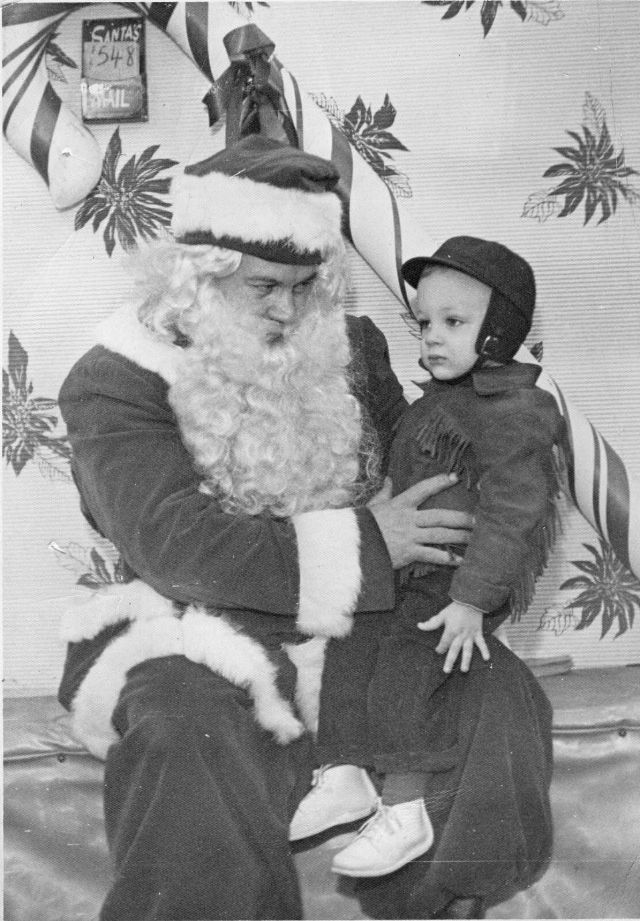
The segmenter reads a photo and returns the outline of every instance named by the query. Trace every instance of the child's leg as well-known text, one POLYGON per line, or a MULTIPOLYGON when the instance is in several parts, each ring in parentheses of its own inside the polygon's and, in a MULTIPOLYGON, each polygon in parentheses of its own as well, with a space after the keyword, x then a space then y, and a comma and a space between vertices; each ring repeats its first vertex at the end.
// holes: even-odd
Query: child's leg
POLYGON ((374 817, 362 828, 357 838, 335 856, 332 867, 335 872, 354 877, 374 877, 394 872, 428 851, 433 842, 433 830, 424 802, 429 773, 433 766, 431 749, 423 739, 424 729, 420 715, 435 686, 447 678, 436 660, 434 637, 417 630, 417 622, 435 614, 443 605, 442 595, 438 594, 429 606, 422 597, 415 610, 402 602, 394 613, 393 628, 381 641, 375 672, 369 686, 368 719, 374 766, 385 775, 380 806, 374 817))
POLYGON ((395 806, 400 804, 422 799, 424 795, 428 773, 415 771, 397 772, 393 771, 387 773, 384 778, 381 796, 382 803, 387 806, 395 806))
POLYGON ((416 625, 439 612, 450 600, 446 592, 450 579, 449 574, 434 573, 420 593, 410 591, 405 594, 397 609, 393 632, 381 640, 376 671, 369 688, 369 721, 371 744, 374 751, 373 766, 382 774, 415 773, 427 774, 448 768, 457 756, 455 724, 445 708, 441 707, 442 687, 449 677, 443 672, 444 657, 435 652, 442 631, 420 631, 416 625))
POLYGON ((379 614, 365 614, 356 616, 351 634, 343 639, 329 641, 326 652, 320 699, 320 711, 316 750, 319 764, 352 764, 370 767, 372 755, 369 735, 368 706, 369 685, 375 672, 380 642, 389 629, 389 625, 393 616, 390 611, 379 614))
POLYGON ((380 636, 386 631, 390 613, 377 615, 364 615, 355 618, 352 634, 343 639, 330 641, 327 647, 322 682, 316 757, 321 767, 316 771, 312 788, 298 808, 290 825, 289 840, 299 840, 322 832, 332 827, 366 818, 375 810, 378 799, 377 792, 364 768, 371 764, 372 754, 369 744, 367 701, 369 684, 375 669, 380 636))

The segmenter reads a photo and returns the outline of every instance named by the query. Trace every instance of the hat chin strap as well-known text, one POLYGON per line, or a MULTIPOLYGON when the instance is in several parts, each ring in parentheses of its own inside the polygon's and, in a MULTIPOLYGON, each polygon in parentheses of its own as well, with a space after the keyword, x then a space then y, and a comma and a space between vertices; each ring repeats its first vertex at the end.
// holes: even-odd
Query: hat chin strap
POLYGON ((486 367, 486 362, 493 361, 503 364, 512 359, 528 333, 530 324, 524 316, 517 310, 513 304, 493 289, 486 314, 476 341, 476 351, 479 357, 474 370, 486 367))
POLYGON ((487 334, 478 350, 478 361, 483 362, 487 360, 491 360, 500 361, 500 339, 496 336, 491 334, 487 334))
POLYGON ((507 362, 511 356, 506 356, 504 345, 498 336, 490 333, 485 335, 481 330, 476 347, 478 357, 472 370, 475 371, 481 370, 489 366, 489 363, 499 364, 503 364, 507 362))

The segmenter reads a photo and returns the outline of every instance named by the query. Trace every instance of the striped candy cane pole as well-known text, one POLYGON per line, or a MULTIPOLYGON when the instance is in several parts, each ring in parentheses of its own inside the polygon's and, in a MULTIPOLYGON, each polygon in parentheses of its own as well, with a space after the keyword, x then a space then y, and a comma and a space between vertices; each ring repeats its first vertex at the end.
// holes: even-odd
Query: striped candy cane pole
POLYGON ((158 3, 146 4, 141 11, 170 37, 204 75, 213 82, 230 64, 223 42, 224 36, 230 31, 246 24, 245 20, 240 16, 226 3, 189 2, 191 3, 158 3))
MULTIPOLYGON (((400 273, 402 263, 412 257, 433 252, 438 242, 399 210, 391 192, 384 182, 354 149, 311 98, 303 94, 295 78, 275 61, 279 69, 286 101, 303 149, 333 160, 341 173, 341 190, 347 203, 346 230, 355 247, 397 298, 408 305, 408 293, 400 273)), ((566 460, 571 494, 579 510, 594 528, 613 548, 620 562, 640 578, 640 482, 631 476, 623 461, 580 411, 565 398, 557 385, 544 370, 537 383, 553 395, 568 426, 571 449, 566 460)), ((523 346, 517 356, 518 360, 536 362, 530 352, 523 346)))
MULTIPOLYGON (((46 48, 54 32, 70 13, 92 4, 86 3, 12 3, 2 6, 2 16, 4 41, 3 74, 4 119, 3 132, 16 152, 36 169, 47 185, 55 207, 63 210, 79 202, 98 184, 102 170, 102 153, 94 136, 59 98, 48 80, 45 59, 46 48)), ((212 80, 229 65, 222 39, 227 32, 246 23, 226 4, 215 4, 215 10, 208 2, 192 3, 121 4, 131 10, 132 6, 161 29, 178 45, 208 79, 212 80)))
POLYGON ((44 59, 47 45, 54 31, 68 14, 84 4, 52 3, 12 3, 3 6, 4 55, 3 60, 4 133, 12 147, 37 170, 47 185, 56 208, 64 209, 80 202, 99 181, 102 168, 102 155, 96 140, 69 108, 63 104, 49 83, 44 59))

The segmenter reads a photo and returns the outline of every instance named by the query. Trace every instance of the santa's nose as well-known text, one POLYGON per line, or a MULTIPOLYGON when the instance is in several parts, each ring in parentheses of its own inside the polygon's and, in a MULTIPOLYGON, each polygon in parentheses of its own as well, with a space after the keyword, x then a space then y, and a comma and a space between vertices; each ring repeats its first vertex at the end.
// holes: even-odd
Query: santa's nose
POLYGON ((295 314, 295 304, 292 292, 282 291, 269 303, 268 313, 268 317, 273 320, 283 323, 290 322, 293 318, 295 314))

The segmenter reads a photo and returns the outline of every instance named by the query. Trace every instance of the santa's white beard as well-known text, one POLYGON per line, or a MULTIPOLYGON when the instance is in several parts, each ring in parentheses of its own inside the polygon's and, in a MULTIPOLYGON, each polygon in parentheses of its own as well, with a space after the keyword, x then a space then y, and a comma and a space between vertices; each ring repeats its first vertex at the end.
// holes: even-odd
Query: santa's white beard
POLYGON ((201 294, 202 306, 188 333, 193 343, 184 351, 184 372, 170 390, 169 399, 177 417, 183 439, 205 479, 205 486, 227 511, 254 514, 266 511, 278 516, 290 516, 307 510, 348 506, 357 500, 362 429, 360 406, 350 392, 347 370, 350 354, 343 310, 311 311, 286 339, 267 345, 258 333, 259 321, 223 301, 215 290, 201 294))

